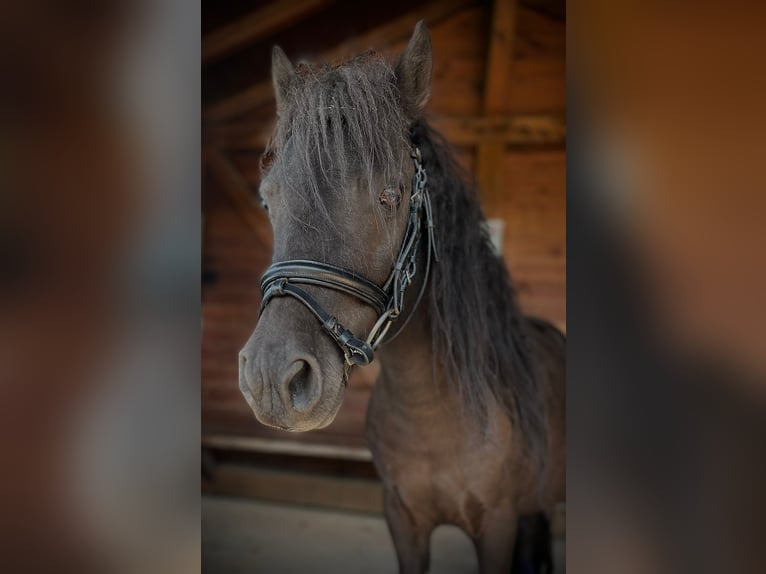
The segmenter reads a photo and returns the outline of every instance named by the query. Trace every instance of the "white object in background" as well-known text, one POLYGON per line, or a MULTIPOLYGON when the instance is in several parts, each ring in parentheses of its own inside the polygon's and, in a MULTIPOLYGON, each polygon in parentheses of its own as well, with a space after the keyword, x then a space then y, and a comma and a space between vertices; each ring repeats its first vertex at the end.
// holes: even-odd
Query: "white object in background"
POLYGON ((495 218, 487 219, 487 225, 491 241, 495 251, 498 256, 502 255, 503 247, 503 240, 505 223, 503 219, 495 218))

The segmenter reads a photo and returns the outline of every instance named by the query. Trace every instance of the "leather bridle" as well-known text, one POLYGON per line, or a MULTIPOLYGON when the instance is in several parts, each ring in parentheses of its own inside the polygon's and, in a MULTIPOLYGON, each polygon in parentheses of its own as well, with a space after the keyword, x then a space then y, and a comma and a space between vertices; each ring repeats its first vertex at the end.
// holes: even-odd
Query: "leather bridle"
POLYGON ((356 365, 368 365, 373 359, 374 351, 386 336, 392 324, 403 313, 405 292, 417 274, 417 259, 422 233, 422 227, 425 220, 427 242, 426 267, 419 294, 407 318, 393 337, 399 334, 406 325, 423 296, 429 276, 432 255, 438 261, 434 235, 434 225, 426 174, 419 149, 415 147, 411 154, 415 167, 410 200, 408 221, 401 247, 390 274, 382 287, 351 271, 329 264, 307 259, 286 260, 271 265, 262 277, 260 285, 263 296, 261 314, 272 297, 289 296, 301 302, 319 321, 323 329, 342 350, 347 368, 356 365), (342 292, 355 297, 376 310, 378 319, 365 339, 360 339, 342 325, 335 316, 326 311, 316 299, 299 285, 312 285, 342 292))

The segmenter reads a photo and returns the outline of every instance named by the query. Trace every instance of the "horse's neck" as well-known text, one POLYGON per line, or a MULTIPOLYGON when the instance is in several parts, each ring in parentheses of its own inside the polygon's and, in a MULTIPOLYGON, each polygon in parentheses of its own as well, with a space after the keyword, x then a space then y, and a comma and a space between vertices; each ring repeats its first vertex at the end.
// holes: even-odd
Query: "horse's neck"
MULTIPOLYGON (((404 329, 391 340, 382 346, 378 353, 381 363, 381 373, 377 384, 377 392, 384 396, 391 408, 403 412, 412 417, 428 414, 436 406, 444 404, 445 397, 449 396, 443 376, 433 358, 431 323, 429 308, 431 304, 428 287, 418 306, 413 309, 421 285, 419 281, 415 281, 408 290, 405 299, 405 309, 412 309, 413 315, 404 329)), ((424 255, 418 263, 418 269, 424 269, 424 255)), ((391 329, 395 333, 398 326, 395 322, 391 329)), ((407 320, 407 315, 402 315, 400 322, 407 320)))

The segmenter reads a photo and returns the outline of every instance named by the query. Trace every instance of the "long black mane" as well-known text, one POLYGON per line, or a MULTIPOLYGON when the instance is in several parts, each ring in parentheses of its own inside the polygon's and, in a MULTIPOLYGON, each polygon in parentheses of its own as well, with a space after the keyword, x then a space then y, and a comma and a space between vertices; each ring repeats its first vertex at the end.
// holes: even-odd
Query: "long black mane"
POLYGON ((432 267, 430 293, 434 362, 441 365, 452 390, 460 395, 470 414, 484 419, 492 395, 512 418, 528 455, 539 460, 546 447, 546 432, 543 388, 537 379, 533 357, 527 338, 526 322, 518 306, 508 271, 492 246, 476 188, 471 179, 456 162, 449 144, 424 121, 419 121, 411 129, 412 143, 420 148, 427 173, 435 223, 435 237, 441 261, 432 267))

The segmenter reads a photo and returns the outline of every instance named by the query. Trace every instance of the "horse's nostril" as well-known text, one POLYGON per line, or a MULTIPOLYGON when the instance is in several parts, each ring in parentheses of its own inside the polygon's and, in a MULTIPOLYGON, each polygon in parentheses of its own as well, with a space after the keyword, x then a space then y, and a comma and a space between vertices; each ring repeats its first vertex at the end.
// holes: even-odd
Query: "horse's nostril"
POLYGON ((299 412, 308 412, 316 403, 318 398, 315 383, 315 374, 308 363, 302 360, 298 360, 290 365, 283 380, 283 385, 286 385, 290 401, 293 409, 299 412))

